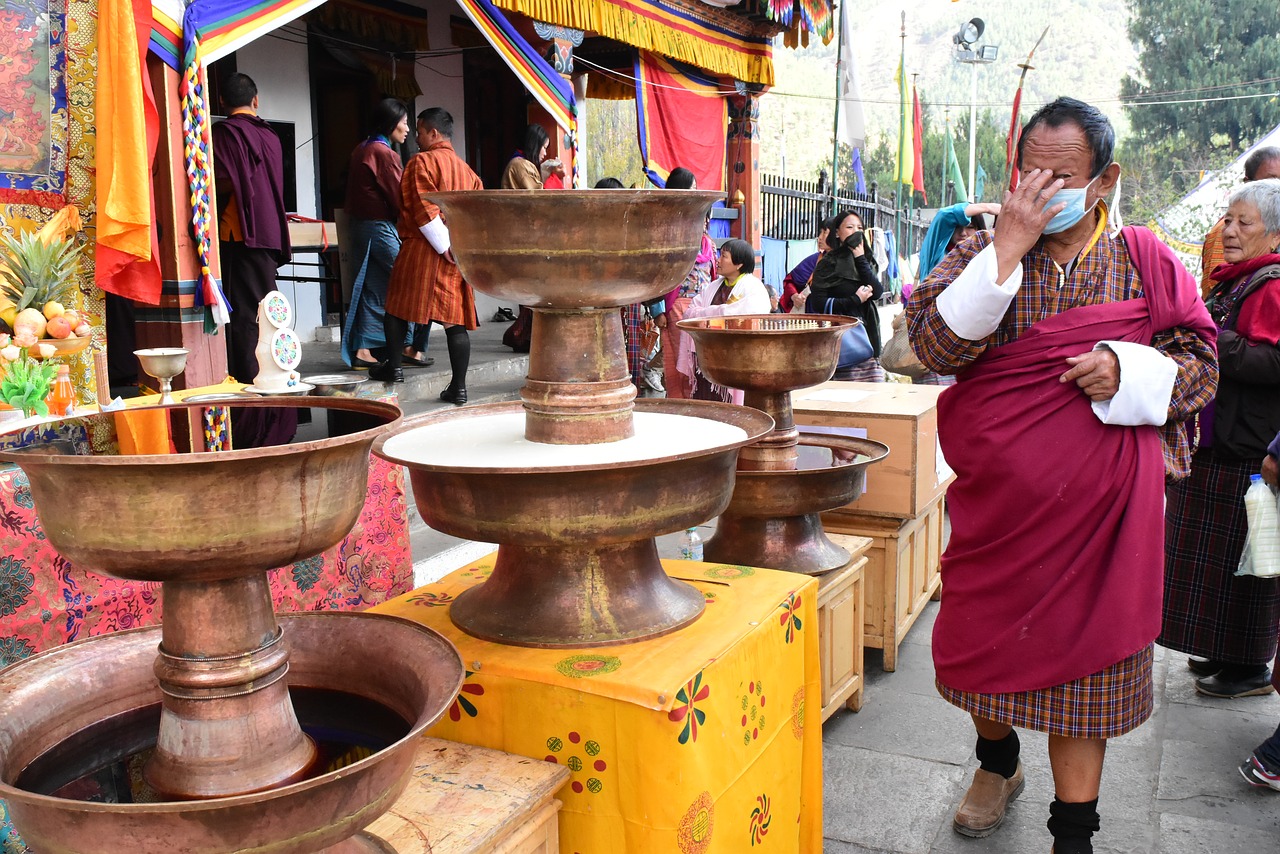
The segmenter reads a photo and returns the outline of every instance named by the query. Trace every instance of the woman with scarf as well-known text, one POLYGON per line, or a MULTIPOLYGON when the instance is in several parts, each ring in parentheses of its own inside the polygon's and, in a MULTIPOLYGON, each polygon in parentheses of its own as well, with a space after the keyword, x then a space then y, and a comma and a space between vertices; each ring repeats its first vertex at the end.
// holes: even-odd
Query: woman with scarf
MULTIPOLYGON (((755 253, 751 245, 744 240, 732 239, 721 246, 717 263, 719 278, 693 298, 684 311, 683 319, 771 313, 771 303, 768 290, 753 273, 755 268, 755 253)), ((680 375, 691 379, 693 399, 743 403, 743 391, 717 386, 697 369, 694 343, 691 336, 684 333, 682 347, 677 359, 680 375)))
POLYGON ((1224 262, 1210 274, 1216 283, 1205 300, 1218 327, 1219 385, 1214 400, 1193 425, 1199 442, 1188 478, 1171 486, 1168 493, 1165 591, 1160 645, 1191 654, 1189 667, 1197 676, 1197 693, 1227 699, 1273 692, 1268 664, 1276 654, 1280 609, 1280 579, 1236 575, 1248 529, 1243 499, 1252 475, 1259 472, 1280 422, 1280 178, 1247 183, 1232 194, 1222 230, 1224 262))
MULTIPOLYGON (((376 106, 370 121, 371 135, 353 150, 349 163, 345 207, 348 216, 352 256, 359 259, 359 270, 352 287, 351 305, 343 332, 342 353, 345 362, 352 367, 373 367, 386 353, 372 353, 386 346, 383 324, 385 298, 392 268, 401 246, 395 225, 399 215, 400 187, 403 170, 401 158, 391 145, 403 143, 409 134, 408 110, 399 100, 387 98, 376 106)), ((414 343, 405 347, 405 360, 410 363, 429 364, 432 360, 424 359, 426 329, 415 330, 414 343)))
POLYGON ((871 257, 871 249, 866 239, 860 215, 852 210, 845 210, 833 217, 829 224, 827 240, 829 250, 817 263, 812 276, 806 309, 811 313, 839 314, 858 318, 862 320, 874 352, 872 357, 849 368, 837 371, 834 380, 883 382, 886 376, 877 359, 881 349, 878 309, 875 302, 884 292, 871 257))
MULTIPOLYGON (((693 300, 710 285, 717 254, 714 243, 704 231, 701 246, 693 267, 679 287, 667 294, 664 301, 649 306, 655 322, 661 332, 665 392, 668 399, 691 399, 694 391, 692 369, 687 375, 679 370, 678 357, 682 347, 692 347, 692 339, 677 327, 678 321, 684 318, 686 310, 693 300)), ((669 174, 665 187, 671 190, 697 189, 696 179, 691 171, 683 167, 677 167, 669 174)))

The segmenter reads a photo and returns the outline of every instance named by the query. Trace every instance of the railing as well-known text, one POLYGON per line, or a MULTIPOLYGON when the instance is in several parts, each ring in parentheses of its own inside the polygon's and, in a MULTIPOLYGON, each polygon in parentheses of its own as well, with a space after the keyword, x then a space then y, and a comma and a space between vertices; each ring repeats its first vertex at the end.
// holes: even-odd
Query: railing
POLYGON ((820 173, 817 181, 762 175, 761 192, 762 236, 781 240, 806 240, 816 238, 819 222, 837 212, 849 209, 857 210, 866 227, 879 227, 893 232, 897 241, 899 254, 908 259, 917 251, 929 226, 922 221, 920 212, 895 209, 893 198, 879 195, 875 184, 870 185, 868 193, 858 193, 847 187, 832 193, 825 171, 820 173))

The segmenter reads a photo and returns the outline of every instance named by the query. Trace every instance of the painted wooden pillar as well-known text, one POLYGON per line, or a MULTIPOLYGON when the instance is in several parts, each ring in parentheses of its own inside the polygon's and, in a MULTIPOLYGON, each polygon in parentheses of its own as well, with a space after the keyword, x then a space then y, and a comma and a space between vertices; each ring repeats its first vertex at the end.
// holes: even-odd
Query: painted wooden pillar
MULTIPOLYGON (((161 127, 154 168, 156 218, 159 234, 160 264, 163 283, 160 304, 156 306, 137 304, 136 309, 137 348, 164 347, 183 347, 190 351, 185 372, 173 381, 174 389, 198 387, 222 382, 227 377, 226 334, 210 335, 203 332, 204 309, 196 306, 195 299, 200 267, 195 240, 192 234, 190 198, 185 170, 181 110, 178 92, 179 74, 149 54, 147 67, 155 94, 161 127)), ((215 241, 211 263, 214 275, 221 276, 215 241)))
MULTIPOLYGON (((575 92, 580 108, 583 102, 575 87, 574 74, 573 49, 583 43, 584 31, 533 20, 533 29, 538 37, 548 43, 546 59, 575 92)), ((530 108, 530 121, 542 124, 547 131, 550 141, 547 157, 561 159, 566 172, 565 187, 573 187, 575 175, 582 165, 577 156, 583 145, 581 135, 582 122, 580 117, 576 137, 557 125, 548 112, 535 101, 530 108)), ((580 175, 580 180, 585 180, 585 175, 580 175)), ((584 86, 582 95, 586 95, 584 86)))
POLYGON ((761 245, 760 186, 759 157, 760 141, 759 128, 761 87, 749 84, 737 83, 737 93, 729 97, 729 124, 726 142, 726 161, 728 165, 727 204, 732 206, 739 191, 742 197, 737 226, 732 229, 733 235, 742 238, 758 249, 761 245))

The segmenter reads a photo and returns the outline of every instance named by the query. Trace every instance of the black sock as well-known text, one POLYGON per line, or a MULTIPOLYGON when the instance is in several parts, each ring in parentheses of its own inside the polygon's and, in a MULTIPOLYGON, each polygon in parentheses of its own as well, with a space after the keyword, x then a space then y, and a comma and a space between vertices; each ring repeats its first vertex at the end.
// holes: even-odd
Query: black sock
POLYGON ((387 362, 391 368, 398 369, 402 367, 403 357, 403 346, 409 325, 407 321, 385 311, 384 316, 384 331, 385 339, 388 343, 387 348, 387 362))
POLYGON ((1050 816, 1047 826, 1054 840, 1054 854, 1092 854, 1093 850, 1091 837, 1100 827, 1100 818, 1097 811, 1098 799, 1080 803, 1065 803, 1056 797, 1050 806, 1050 816))
POLYGON ((464 326, 456 325, 446 328, 446 342, 452 370, 452 379, 449 387, 456 391, 466 389, 466 377, 469 365, 470 343, 468 332, 464 326))
POLYGON ((1009 779, 1016 773, 1020 751, 1020 743, 1015 729, 1010 731, 1007 736, 999 740, 991 740, 978 735, 976 754, 982 769, 1009 779))

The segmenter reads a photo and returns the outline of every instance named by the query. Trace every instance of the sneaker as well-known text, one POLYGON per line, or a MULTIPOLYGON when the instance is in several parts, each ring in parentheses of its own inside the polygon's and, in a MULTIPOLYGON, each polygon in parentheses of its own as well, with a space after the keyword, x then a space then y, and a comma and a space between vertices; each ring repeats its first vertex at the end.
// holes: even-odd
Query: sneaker
POLYGON ((953 825, 956 832, 971 838, 983 838, 992 834, 1003 821, 1008 804, 1022 793, 1025 782, 1023 767, 1019 760, 1014 776, 1007 779, 998 774, 977 768, 972 783, 954 816, 953 825))
POLYGON ((1238 769, 1246 781, 1252 786, 1260 788, 1270 788, 1280 792, 1280 770, 1270 771, 1255 754, 1251 754, 1238 769))
POLYGON ((665 388, 663 382, 663 375, 661 369, 649 368, 642 368, 642 383, 654 392, 665 392, 665 388))

